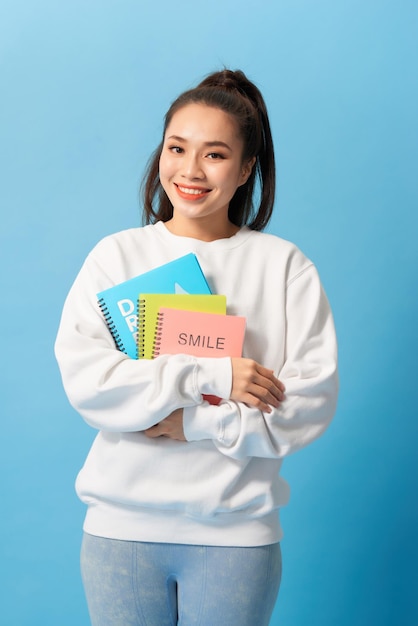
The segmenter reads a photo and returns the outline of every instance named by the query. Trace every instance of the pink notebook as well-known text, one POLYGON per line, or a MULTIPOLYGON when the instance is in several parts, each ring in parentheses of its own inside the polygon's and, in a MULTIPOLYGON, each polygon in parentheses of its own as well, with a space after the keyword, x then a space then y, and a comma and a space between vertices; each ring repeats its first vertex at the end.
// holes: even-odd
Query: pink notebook
MULTIPOLYGON (((159 309, 153 352, 153 358, 163 354, 186 354, 204 357, 240 357, 242 353, 246 323, 245 317, 167 308, 163 307, 159 309)), ((220 398, 210 395, 203 395, 204 399, 213 404, 219 404, 220 398)))
POLYGON ((246 321, 244 317, 168 308, 161 307, 158 315, 156 332, 154 342, 153 357, 163 354, 187 354, 204 357, 241 356, 244 340, 246 321))

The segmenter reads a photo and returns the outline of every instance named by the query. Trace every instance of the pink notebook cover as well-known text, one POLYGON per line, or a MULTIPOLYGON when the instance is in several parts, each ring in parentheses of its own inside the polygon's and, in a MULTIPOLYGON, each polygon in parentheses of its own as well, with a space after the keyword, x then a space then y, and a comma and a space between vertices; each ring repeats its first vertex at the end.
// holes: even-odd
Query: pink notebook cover
POLYGON ((161 354, 187 354, 204 357, 241 356, 244 340, 246 321, 245 317, 184 310, 162 307, 159 312, 156 331, 153 356, 155 357, 161 354))
MULTIPOLYGON (((240 357, 242 353, 246 323, 245 317, 202 312, 171 309, 163 307, 159 310, 154 346, 153 359, 161 354, 187 354, 204 357, 240 357)), ((203 398, 211 404, 219 404, 222 398, 212 395, 204 394, 203 398)))

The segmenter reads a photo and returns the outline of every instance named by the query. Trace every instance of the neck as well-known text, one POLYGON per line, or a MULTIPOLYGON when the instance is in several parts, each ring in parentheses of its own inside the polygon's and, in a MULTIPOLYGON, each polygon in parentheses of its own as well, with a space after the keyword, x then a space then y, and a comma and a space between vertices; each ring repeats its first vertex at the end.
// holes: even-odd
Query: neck
POLYGON ((241 229, 233 224, 228 220, 224 224, 214 220, 210 224, 210 220, 186 220, 184 221, 180 218, 173 217, 164 224, 171 233, 179 236, 191 238, 209 242, 221 239, 229 238, 235 235, 241 229))

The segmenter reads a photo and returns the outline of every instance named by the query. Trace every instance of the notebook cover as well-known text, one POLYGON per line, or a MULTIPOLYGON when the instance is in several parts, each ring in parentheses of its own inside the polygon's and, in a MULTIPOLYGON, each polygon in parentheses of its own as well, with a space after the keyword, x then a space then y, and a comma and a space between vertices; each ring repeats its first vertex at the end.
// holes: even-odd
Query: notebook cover
POLYGON ((140 294, 138 308, 138 358, 144 358, 149 359, 153 358, 153 345, 159 309, 163 307, 186 310, 209 312, 216 314, 226 314, 226 296, 222 295, 171 294, 159 294, 140 294))
POLYGON ((195 254, 188 254, 100 292, 97 295, 99 305, 118 349, 126 353, 132 358, 137 358, 137 351, 138 297, 139 293, 179 293, 212 294, 195 254))
POLYGON ((230 315, 222 315, 197 311, 179 310, 161 307, 158 316, 153 354, 154 358, 161 354, 189 354, 194 356, 209 357, 241 356, 244 339, 246 323, 245 317, 230 315))

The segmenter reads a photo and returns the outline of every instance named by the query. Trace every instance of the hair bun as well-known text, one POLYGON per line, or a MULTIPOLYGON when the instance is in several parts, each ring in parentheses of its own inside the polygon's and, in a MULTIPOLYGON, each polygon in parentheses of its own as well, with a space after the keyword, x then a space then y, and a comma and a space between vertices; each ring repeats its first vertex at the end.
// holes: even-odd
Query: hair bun
POLYGON ((213 73, 201 82, 197 87, 214 87, 223 88, 227 90, 236 90, 248 97, 248 93, 247 91, 250 84, 244 73, 239 70, 234 71, 227 69, 226 69, 213 73))

